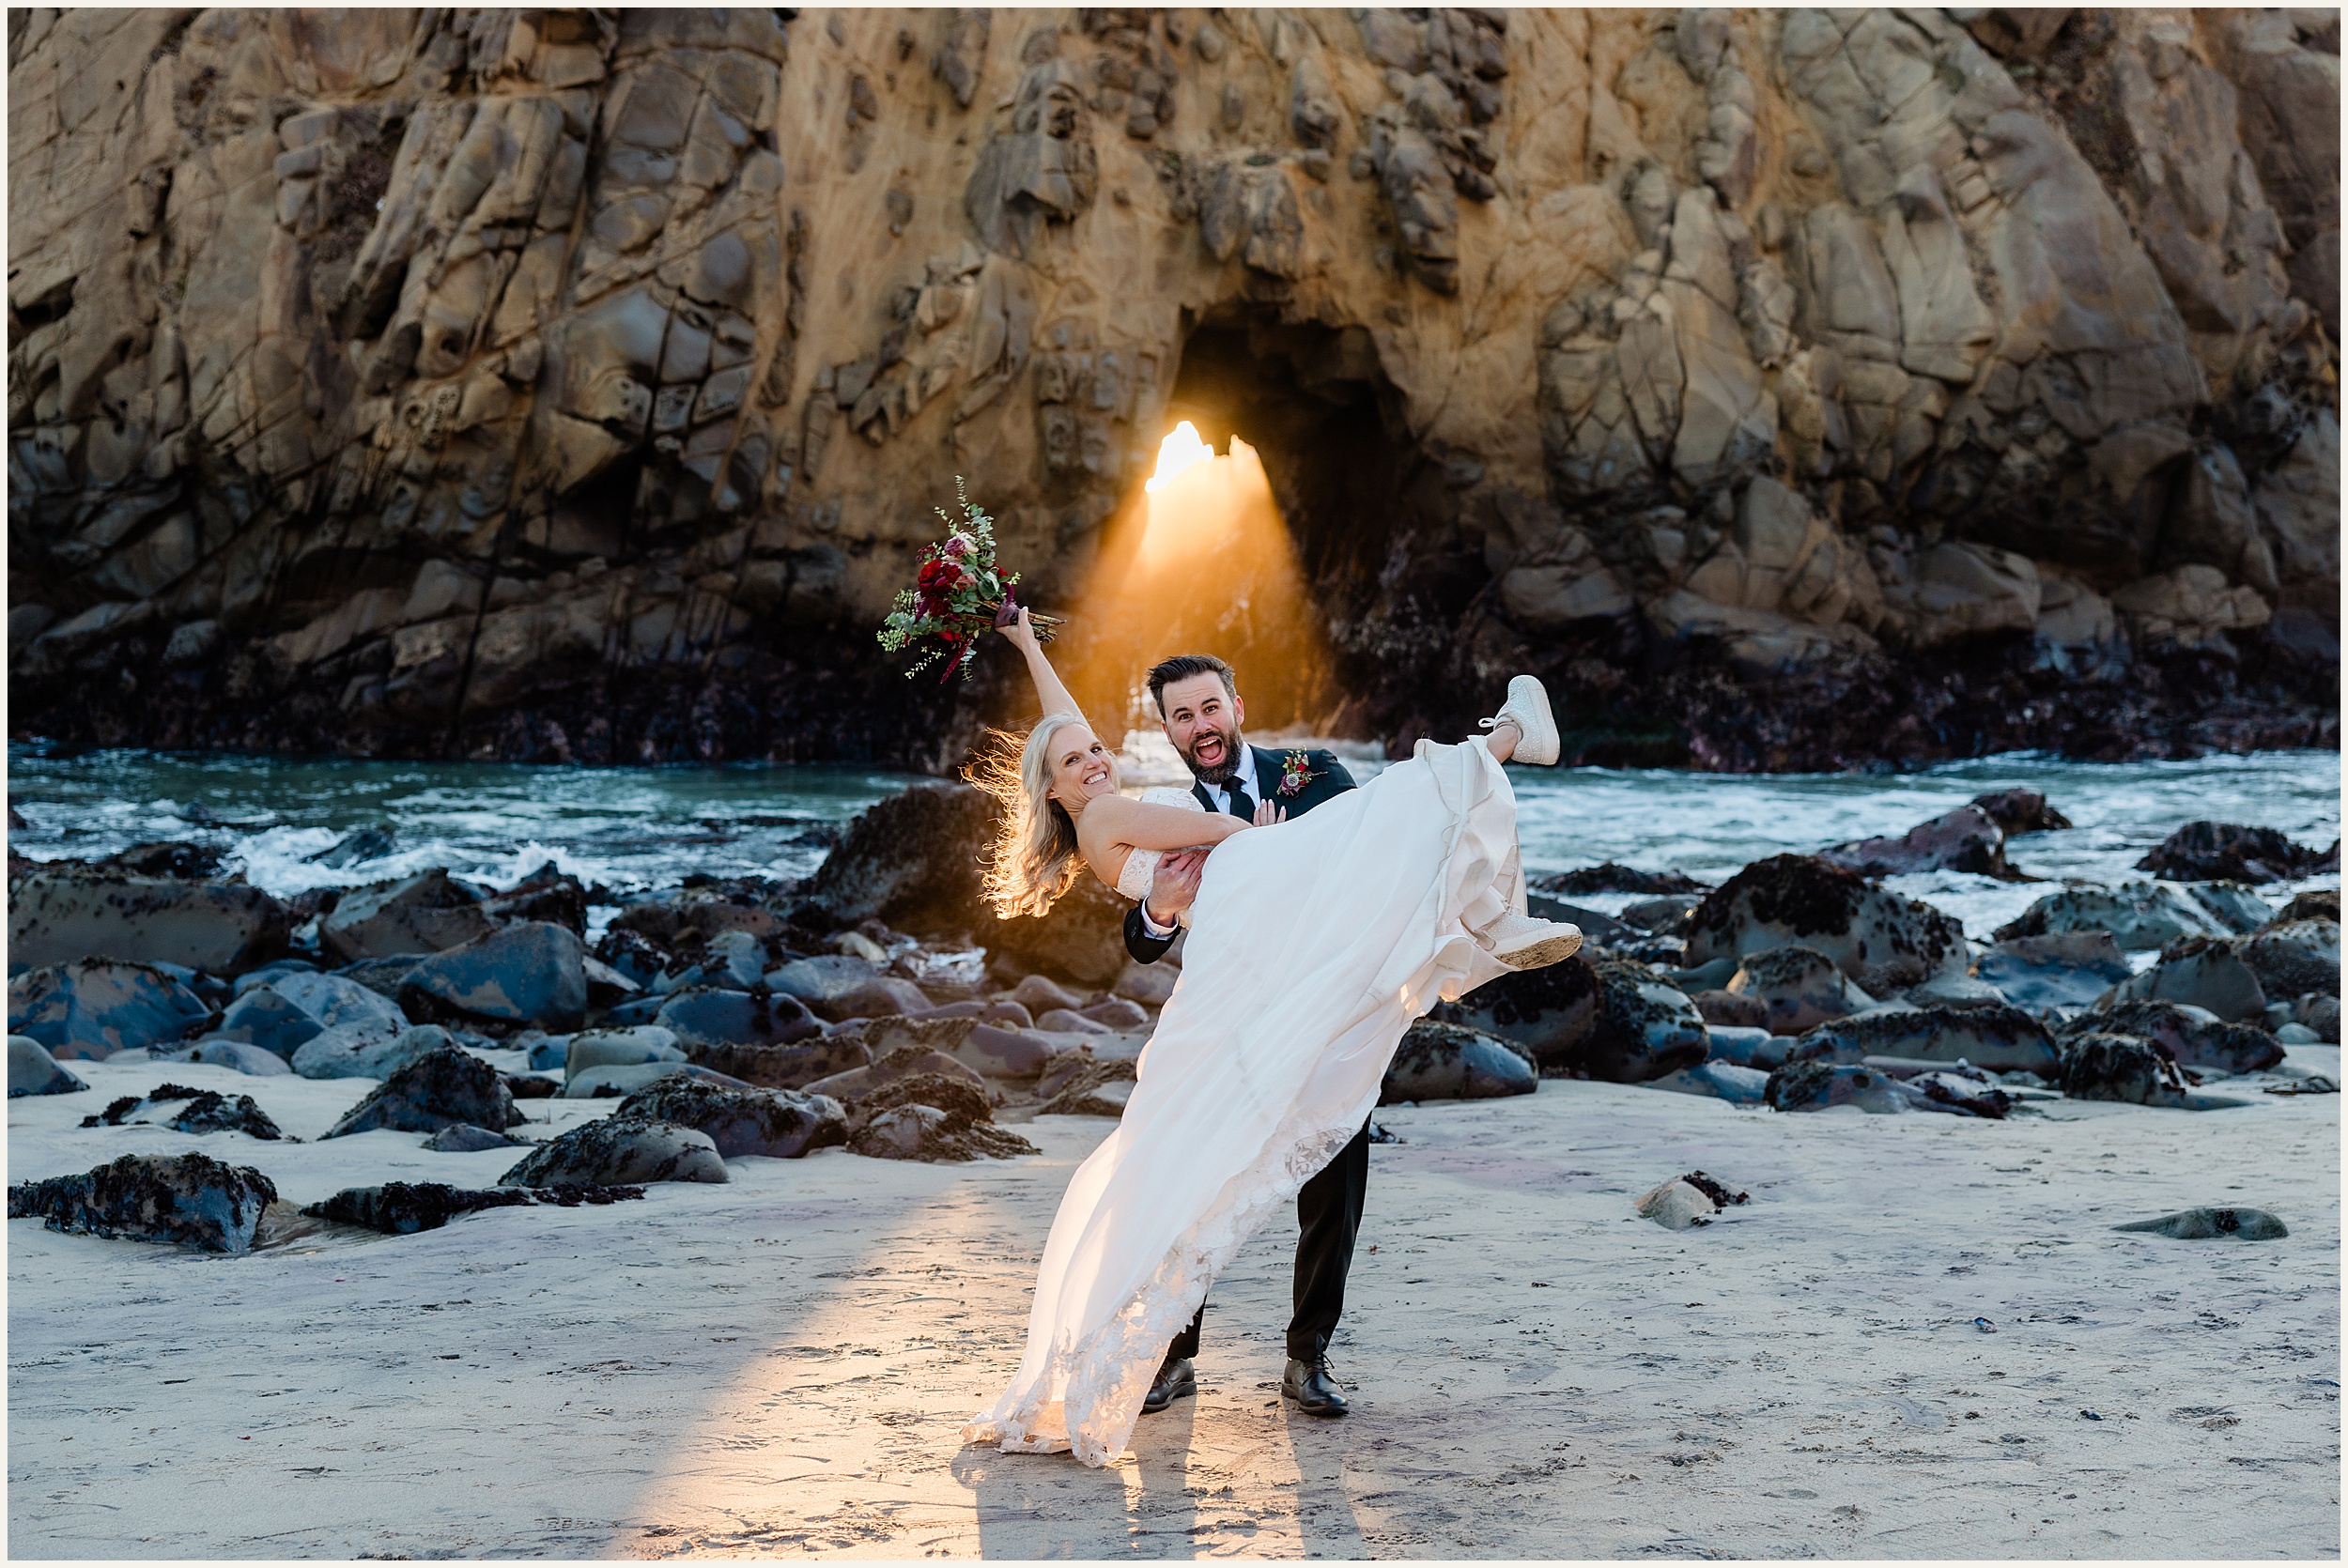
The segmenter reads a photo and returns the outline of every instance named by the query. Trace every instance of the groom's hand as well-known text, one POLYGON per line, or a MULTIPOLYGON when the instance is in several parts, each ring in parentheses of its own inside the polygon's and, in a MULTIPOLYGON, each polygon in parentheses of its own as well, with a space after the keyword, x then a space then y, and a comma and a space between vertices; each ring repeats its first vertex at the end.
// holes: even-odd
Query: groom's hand
POLYGON ((1198 889, 1208 851, 1201 849, 1188 849, 1165 854, 1158 867, 1146 908, 1151 920, 1160 928, 1173 927, 1179 915, 1190 907, 1198 889))

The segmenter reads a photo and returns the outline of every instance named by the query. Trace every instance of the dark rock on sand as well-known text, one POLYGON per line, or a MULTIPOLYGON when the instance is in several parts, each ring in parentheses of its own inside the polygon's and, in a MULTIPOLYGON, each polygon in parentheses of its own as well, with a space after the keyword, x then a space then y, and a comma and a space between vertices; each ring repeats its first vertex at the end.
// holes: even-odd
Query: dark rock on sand
POLYGON ((251 989, 234 999, 214 1024, 208 1038, 241 1041, 289 1060, 300 1047, 324 1031, 325 1024, 267 985, 251 989))
POLYGON ((47 964, 16 976, 8 982, 8 1030, 37 1041, 59 1060, 98 1060, 121 1050, 176 1044, 189 1028, 209 1016, 209 1009, 192 990, 155 965, 113 959, 47 964))
POLYGON ((2049 805, 2043 792, 2019 787, 1977 796, 1972 802, 2009 837, 2033 832, 2062 830, 2074 826, 2068 818, 2049 805))
POLYGON ((2224 934, 2225 927, 2214 914, 2175 888, 2154 883, 2131 883, 2109 889, 2087 888, 2068 889, 2041 898, 2018 917, 1992 933, 2000 941, 2078 932, 2107 931, 2123 950, 2156 949, 2184 936, 2224 934))
POLYGON ((1650 933, 1675 933, 1687 915, 1703 901, 1700 894, 1683 893, 1646 898, 1626 905, 1618 916, 1623 923, 1650 933))
POLYGON ((863 1099, 896 1081, 921 1075, 935 1075, 964 1082, 984 1096, 987 1092, 986 1081, 978 1071, 950 1056, 919 1045, 904 1045, 890 1051, 866 1065, 812 1082, 803 1087, 810 1095, 825 1095, 843 1101, 863 1099))
POLYGON ((86 1091, 88 1084, 60 1066, 42 1044, 27 1037, 11 1034, 8 1038, 8 1099, 47 1096, 86 1091))
POLYGON ((1992 1004, 1959 1007, 1939 1007, 1883 1008, 1823 1023, 1805 1033, 1788 1053, 1788 1065, 1817 1060, 1853 1065, 1873 1054, 1938 1063, 1964 1061, 1991 1072, 2030 1071, 2051 1076, 2059 1058, 2055 1042, 2045 1024, 2029 1013, 2008 1005, 1992 1004))
POLYGON ((1937 1111, 2001 1120, 2011 1106, 2010 1099, 1994 1088, 1941 1074, 1927 1074, 1924 1081, 1904 1080, 1874 1067, 1819 1061, 1790 1062, 1769 1073, 1762 1099, 1770 1109, 1783 1112, 1826 1110, 1849 1103, 1870 1114, 1895 1114, 1910 1111, 1937 1111))
POLYGON ((1889 996, 1941 974, 1963 974, 1969 957, 1959 922, 1926 904, 1899 897, 1816 856, 1777 855, 1750 865, 1712 893, 1682 923, 1688 968, 1796 943, 1822 951, 1872 996, 1889 996))
POLYGON ((244 1253, 252 1246, 263 1211, 278 1198, 274 1184, 257 1169, 235 1167, 202 1154, 129 1156, 83 1174, 19 1184, 8 1191, 8 1218, 39 1217, 53 1230, 174 1244, 214 1252, 244 1253))
POLYGON ((394 1181, 376 1187, 349 1188, 301 1210, 302 1214, 398 1236, 442 1227, 455 1218, 476 1211, 511 1207, 602 1205, 643 1198, 641 1187, 577 1185, 539 1189, 517 1188, 469 1191, 436 1182, 412 1183, 394 1181))
POLYGON ((278 958, 285 950, 289 923, 286 907, 265 892, 242 883, 181 881, 175 878, 137 876, 101 866, 20 863, 9 878, 8 954, 10 964, 46 965, 102 957, 142 962, 165 961, 218 975, 234 974, 278 958))
POLYGON ((848 1146, 855 1152, 873 1158, 945 1162, 987 1158, 1013 1158, 1041 1152, 1020 1135, 994 1124, 986 1094, 957 1078, 917 1074, 885 1084, 852 1105, 848 1146))
POLYGON ((1596 1020, 1586 1038, 1563 1054, 1567 1070, 1583 1077, 1614 1083, 1645 1083, 1704 1062, 1708 1054, 1708 1030, 1690 997, 1658 977, 1645 964, 1601 959, 1591 966, 1599 995, 1596 1020))
POLYGON ((902 929, 917 930, 976 926, 979 909, 979 869, 970 847, 985 842, 991 833, 995 808, 991 797, 966 784, 924 783, 880 802, 855 819, 806 888, 795 918, 805 924, 836 929, 878 916, 902 929))
POLYGON ((2235 942, 2235 952, 2258 978, 2264 995, 2272 1000, 2294 999, 2307 994, 2339 995, 2340 987, 2340 925, 2333 919, 2307 919, 2290 922, 2277 922, 2235 942))
POLYGON ((2137 868, 2167 880, 2186 882, 2232 881, 2262 884, 2310 875, 2325 868, 2322 853, 2294 843, 2275 829, 2203 821, 2186 823, 2137 863, 2137 868))
POLYGON ((1722 989, 1695 992, 1691 997, 1708 1028, 1758 1028, 1769 1033, 1769 1005, 1757 996, 1741 994, 1722 989))
POLYGON ((1974 977, 1992 985, 2013 1005, 2035 1011, 2084 1008, 2133 972, 2109 931, 2093 930, 2019 938, 1998 943, 1974 962, 1974 977))
POLYGON ((2091 1032, 2069 1036, 2063 1041, 2055 1084, 2073 1099, 2105 1100, 2168 1108, 2185 1108, 2189 1102, 2193 1090, 2166 1049, 2149 1040, 2121 1035, 2091 1032))
POLYGON ((613 1113, 614 1118, 660 1122, 694 1129, 708 1136, 722 1158, 753 1155, 780 1159, 798 1159, 812 1149, 845 1143, 849 1126, 840 1102, 826 1097, 756 1088, 730 1089, 705 1083, 672 1078, 626 1097, 613 1113))
POLYGON ((454 1037, 439 1025, 396 1027, 372 1021, 336 1026, 308 1040, 295 1052, 290 1063, 295 1073, 309 1079, 363 1078, 385 1080, 411 1063, 435 1051, 455 1046, 454 1037))
POLYGON ((552 1031, 578 1027, 587 1008, 583 943, 572 930, 546 921, 522 921, 494 930, 427 958, 411 970, 400 987, 399 1003, 418 1022, 456 1021, 508 1024, 533 1023, 552 1031))
POLYGON ((1598 1025, 1599 1008, 1599 985, 1591 959, 1583 952, 1540 969, 1507 973, 1470 992, 1455 1003, 1441 1004, 1428 1015, 1435 1021, 1461 1024, 1528 1048, 1541 1071, 1557 1075, 1571 1071, 1598 1025))
POLYGON ((950 1057, 981 1075, 1016 1083, 1033 1081, 1058 1054, 1052 1043, 1032 1034, 996 1027, 975 1019, 913 1019, 887 1018, 873 1020, 863 1027, 862 1038, 876 1059, 906 1047, 934 1051, 950 1057))
POLYGON ((1881 838, 1857 840, 1820 851, 1818 857, 1870 878, 1934 870, 1945 870, 1979 874, 2008 881, 2025 880, 2024 875, 2005 861, 2003 831, 1980 805, 1966 805, 1921 824, 1898 838, 1881 838))
POLYGON ((2263 1029, 2224 1022, 2203 1009, 2164 1001, 2139 1000, 2117 1003, 2107 1009, 2082 1014, 2063 1026, 2062 1038, 2104 1033, 2132 1037, 2154 1042, 2182 1067, 2242 1073, 2265 1070, 2283 1062, 2285 1048, 2263 1029))
POLYGON ((101 1112, 83 1119, 81 1127, 121 1126, 134 1122, 150 1123, 191 1134, 228 1131, 242 1132, 263 1141, 281 1141, 286 1135, 250 1096, 231 1096, 165 1083, 144 1097, 121 1097, 112 1102, 101 1112))
POLYGON ((1036 1092, 1044 1098, 1035 1115, 1063 1115, 1121 1117, 1137 1081, 1136 1064, 1130 1060, 1093 1061, 1073 1052, 1065 1056, 1065 1071, 1058 1062, 1039 1082, 1036 1092))
POLYGON ((1820 1022, 1845 1016, 1874 1002, 1853 987, 1833 960, 1814 947, 1794 944, 1747 954, 1725 988, 1728 992, 1758 1004, 1763 1017, 1756 1021, 1776 1035, 1799 1035, 1820 1022))
POLYGON ((2157 1000, 2176 1002, 2201 1007, 2228 1022, 2262 1021, 2268 999, 2258 977, 2231 939, 2189 937, 2167 945, 2155 965, 2114 987, 2113 1001, 2157 1000))
POLYGON ((1529 1050, 1470 1027, 1421 1019, 1407 1029, 1381 1085, 1380 1105, 1431 1100, 1477 1099, 1535 1093, 1538 1078, 1529 1050))
POLYGON ((1702 894, 1708 891, 1707 885, 1671 869, 1651 873, 1608 861, 1598 866, 1551 874, 1531 880, 1529 886, 1541 892, 1568 895, 1628 892, 1652 895, 1702 894))
POLYGON ((469 1153, 524 1145, 527 1141, 516 1139, 502 1131, 497 1131, 465 1123, 452 1123, 432 1135, 423 1146, 429 1151, 469 1153))
POLYGON ((2245 1240, 2274 1240, 2288 1237, 2289 1232, 2283 1222, 2268 1212, 2257 1208, 2198 1207, 2153 1219, 2112 1226, 2114 1231, 2155 1234, 2172 1239, 2201 1240, 2230 1237, 2245 1240))
POLYGON ((692 1044, 683 1047, 695 1064, 756 1086, 794 1090, 870 1063, 872 1053, 861 1038, 852 1035, 836 1038, 812 1038, 796 1045, 692 1044))
POLYGON ((319 940, 322 950, 337 963, 348 964, 363 960, 434 953, 463 945, 487 932, 493 925, 471 890, 454 881, 444 869, 436 869, 344 892, 332 911, 320 919, 319 940))
POLYGON ((1117 979, 1130 961, 1121 935, 1128 904, 1091 877, 1084 877, 1043 916, 1018 916, 1008 920, 965 918, 963 925, 985 930, 985 945, 994 959, 1013 961, 1027 969, 1068 977, 1089 987, 1106 987, 1117 979))
POLYGON ((2328 920, 2337 926, 2340 921, 2340 898, 2339 889, 2320 889, 2298 893, 2272 917, 2271 924, 2278 926, 2304 920, 2328 920))
POLYGON ((344 1115, 323 1137, 334 1138, 379 1129, 429 1133, 457 1122, 501 1130, 525 1121, 501 1074, 487 1063, 451 1045, 435 1050, 395 1072, 344 1115))
POLYGON ((712 1138, 698 1130, 667 1123, 601 1118, 582 1125, 540 1146, 499 1178, 500 1187, 636 1185, 666 1181, 725 1183, 730 1177, 712 1138))
POLYGON ((723 1047, 777 1047, 819 1039, 825 1032, 805 1003, 794 995, 779 992, 696 988, 672 994, 657 1009, 654 1022, 672 1032, 692 1059, 734 1072, 703 1053, 723 1047))

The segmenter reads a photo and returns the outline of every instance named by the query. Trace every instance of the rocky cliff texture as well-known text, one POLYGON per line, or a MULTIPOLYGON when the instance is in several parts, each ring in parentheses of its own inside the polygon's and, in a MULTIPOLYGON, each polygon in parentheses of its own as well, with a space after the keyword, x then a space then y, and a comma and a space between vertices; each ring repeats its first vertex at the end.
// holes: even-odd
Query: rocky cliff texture
POLYGON ((906 685, 869 640, 959 471, 999 514, 1006 552, 1044 595, 1077 607, 1092 563, 1138 524, 1140 484, 1170 408, 1258 446, 1293 534, 1346 703, 1305 718, 1399 739, 1481 710, 1495 674, 1526 664, 1550 675, 1583 757, 1734 766, 1833 766, 2043 744, 2093 755, 2337 740, 2339 204, 2337 11, 165 10, 9 13, 9 638, 17 730, 128 742, 599 761, 832 754, 945 761, 991 699, 906 685))

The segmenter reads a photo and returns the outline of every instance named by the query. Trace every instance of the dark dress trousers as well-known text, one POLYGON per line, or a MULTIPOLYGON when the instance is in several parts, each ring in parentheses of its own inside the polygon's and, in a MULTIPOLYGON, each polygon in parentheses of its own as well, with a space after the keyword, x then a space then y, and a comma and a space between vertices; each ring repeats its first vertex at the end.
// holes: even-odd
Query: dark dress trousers
MULTIPOLYGON (((1293 1315, 1287 1332, 1288 1355, 1310 1361, 1324 1352, 1342 1314, 1345 1286, 1364 1208, 1369 1162, 1367 1124, 1321 1171, 1299 1190, 1297 1204, 1300 1233, 1293 1289, 1293 1315)), ((1285 753, 1250 746, 1260 793, 1297 817, 1356 785, 1333 752, 1307 750, 1307 765, 1315 776, 1292 796, 1277 792, 1285 753)), ((1137 961, 1150 964, 1162 957, 1174 939, 1153 939, 1143 929, 1139 904, 1127 915, 1123 930, 1128 952, 1137 961)), ((1192 1358, 1197 1353, 1203 1309, 1169 1345, 1169 1357, 1192 1358)), ((1210 812, 1219 808, 1203 786, 1194 783, 1193 792, 1210 812)))

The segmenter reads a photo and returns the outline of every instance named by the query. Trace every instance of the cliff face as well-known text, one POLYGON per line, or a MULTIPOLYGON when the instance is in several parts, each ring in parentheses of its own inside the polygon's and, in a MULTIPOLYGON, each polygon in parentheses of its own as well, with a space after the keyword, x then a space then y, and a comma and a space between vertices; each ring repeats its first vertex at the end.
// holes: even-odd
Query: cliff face
POLYGON ((2107 756, 2213 744, 2337 744, 2339 164, 2336 11, 12 11, 9 13, 9 635, 17 730, 135 743, 602 761, 845 754, 939 761, 990 701, 898 680, 869 635, 963 473, 1042 596, 1071 602, 1130 531, 1168 410, 1260 450, 1335 664, 1319 721, 1400 737, 1481 711, 1495 676, 1523 666, 1548 674, 1587 758, 1816 767, 2037 744, 2107 756))

